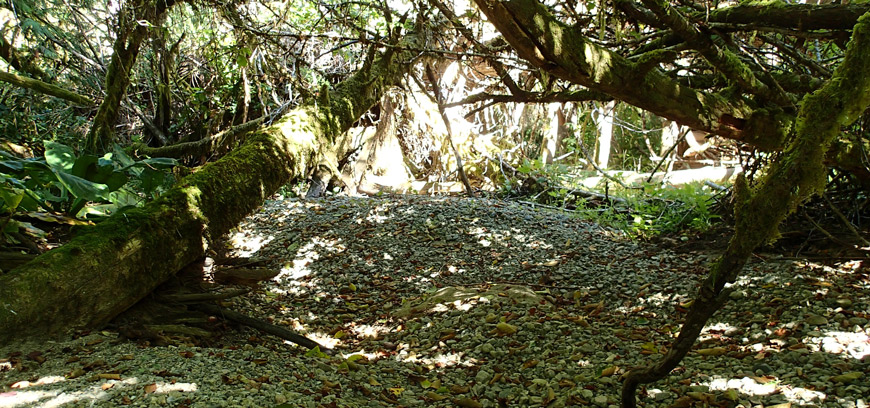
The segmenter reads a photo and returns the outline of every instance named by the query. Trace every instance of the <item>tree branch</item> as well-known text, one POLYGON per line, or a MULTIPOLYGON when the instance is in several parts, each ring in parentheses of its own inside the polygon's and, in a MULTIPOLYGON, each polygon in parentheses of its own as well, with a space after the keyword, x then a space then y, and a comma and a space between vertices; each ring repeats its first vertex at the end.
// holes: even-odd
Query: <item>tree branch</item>
POLYGON ((30 78, 24 77, 9 73, 4 72, 0 72, 0 81, 6 82, 24 88, 31 89, 38 92, 65 100, 83 106, 91 106, 95 103, 88 98, 52 84, 30 78))

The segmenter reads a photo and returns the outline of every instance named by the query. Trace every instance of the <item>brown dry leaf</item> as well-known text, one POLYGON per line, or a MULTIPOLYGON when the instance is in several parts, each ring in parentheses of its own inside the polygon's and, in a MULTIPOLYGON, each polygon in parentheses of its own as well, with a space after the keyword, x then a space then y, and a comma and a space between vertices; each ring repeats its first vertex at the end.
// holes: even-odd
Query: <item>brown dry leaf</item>
POLYGON ((727 349, 723 347, 712 347, 714 348, 710 348, 700 349, 696 350, 697 353, 703 356, 719 356, 724 355, 727 351, 727 349))
POLYGON ((83 369, 79 367, 74 369, 66 375, 66 378, 70 379, 74 379, 80 377, 86 373, 83 369))
POLYGON ((670 408, 686 408, 691 407, 694 401, 692 397, 686 396, 685 396, 678 398, 671 406, 670 404, 670 408))
POLYGON ((148 394, 156 392, 157 389, 157 385, 153 383, 151 384, 145 385, 144 390, 145 394, 148 394))
POLYGON ((107 363, 103 360, 99 359, 91 362, 92 363, 85 364, 83 368, 88 371, 91 371, 97 368, 107 366, 107 363))
POLYGON ((99 373, 101 374, 97 374, 97 377, 101 379, 116 380, 121 380, 120 374, 116 373, 99 373))
POLYGON ((488 385, 491 385, 497 382, 503 378, 503 373, 496 373, 493 377, 488 383, 488 385))
POLYGON ((35 361, 40 364, 44 363, 46 360, 46 358, 42 356, 42 352, 40 351, 34 351, 27 354, 27 357, 32 360, 35 361))
POLYGON ((619 366, 611 366, 602 370, 601 375, 601 377, 608 377, 612 375, 617 371, 618 367, 619 366))
POLYGON ((462 394, 467 393, 470 391, 470 387, 468 386, 451 385, 449 388, 452 394, 462 394))
POLYGON ((751 378, 760 384, 766 384, 776 380, 776 377, 768 376, 760 376, 762 377, 755 376, 751 377, 751 378))
POLYGON ((112 388, 114 385, 114 383, 104 383, 101 385, 101 389, 104 391, 105 391, 112 388))
POLYGON ((453 402, 457 405, 463 408, 482 408, 482 404, 479 402, 470 398, 463 398, 461 399, 454 399, 453 402))
POLYGON ((449 398, 448 396, 436 393, 437 392, 435 392, 430 391, 425 394, 425 397, 429 400, 436 401, 440 401, 449 398))
POLYGON ((555 393, 553 389, 548 387, 548 391, 547 395, 542 402, 542 406, 546 406, 555 399, 555 393))

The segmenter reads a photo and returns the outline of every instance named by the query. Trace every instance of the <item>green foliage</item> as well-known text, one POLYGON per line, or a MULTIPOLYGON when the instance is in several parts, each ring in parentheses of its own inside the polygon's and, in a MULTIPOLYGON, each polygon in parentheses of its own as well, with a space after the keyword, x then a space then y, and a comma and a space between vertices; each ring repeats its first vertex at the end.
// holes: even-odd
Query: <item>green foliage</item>
MULTIPOLYGON (((567 182, 570 169, 566 166, 558 164, 553 164, 545 165, 542 161, 537 159, 533 160, 525 159, 521 165, 516 168, 517 172, 522 176, 517 180, 505 180, 502 185, 500 194, 508 197, 531 196, 535 198, 546 193, 548 198, 560 198, 558 190, 554 190, 549 187, 551 185, 558 185, 562 183, 567 182)), ((551 200, 545 198, 547 202, 551 200)))
POLYGON ((641 189, 608 188, 616 183, 605 182, 606 186, 592 191, 612 198, 609 202, 601 203, 606 200, 584 198, 580 190, 574 190, 573 176, 567 166, 553 165, 544 166, 539 160, 527 160, 517 168, 519 178, 503 182, 499 195, 508 198, 519 198, 569 210, 580 218, 592 220, 600 224, 615 228, 636 237, 679 233, 686 230, 703 231, 711 227, 719 217, 712 209, 713 193, 702 184, 696 183, 676 187, 672 186, 647 185, 641 189))
POLYGON ((677 187, 669 186, 647 185, 641 190, 619 190, 612 192, 612 196, 625 200, 625 204, 603 207, 589 207, 581 203, 577 205, 577 212, 581 217, 593 220, 601 224, 616 228, 632 236, 645 237, 663 234, 675 234, 687 231, 701 232, 709 229, 720 217, 712 210, 713 193, 702 184, 693 183, 677 187))
POLYGON ((77 156, 71 147, 59 143, 47 141, 45 145, 45 153, 43 158, 21 159, 0 150, 0 213, 13 214, 20 211, 36 211, 40 209, 67 213, 74 216, 105 216, 119 208, 141 203, 144 197, 154 196, 171 184, 175 178, 166 170, 178 164, 174 159, 156 158, 134 161, 116 145, 113 152, 100 157, 89 155, 77 156), (85 208, 88 202, 103 204, 85 208))

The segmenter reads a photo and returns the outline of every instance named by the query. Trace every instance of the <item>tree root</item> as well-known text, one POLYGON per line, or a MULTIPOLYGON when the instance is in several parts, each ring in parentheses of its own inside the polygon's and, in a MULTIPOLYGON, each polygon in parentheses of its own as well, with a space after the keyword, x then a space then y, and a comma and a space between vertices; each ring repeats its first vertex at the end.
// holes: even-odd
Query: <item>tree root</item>
POLYGON ((226 319, 258 330, 278 337, 309 349, 317 348, 324 353, 328 355, 332 354, 332 350, 324 347, 316 342, 290 330, 265 322, 225 308, 210 304, 195 304, 189 306, 193 309, 198 310, 213 315, 222 317, 226 319))

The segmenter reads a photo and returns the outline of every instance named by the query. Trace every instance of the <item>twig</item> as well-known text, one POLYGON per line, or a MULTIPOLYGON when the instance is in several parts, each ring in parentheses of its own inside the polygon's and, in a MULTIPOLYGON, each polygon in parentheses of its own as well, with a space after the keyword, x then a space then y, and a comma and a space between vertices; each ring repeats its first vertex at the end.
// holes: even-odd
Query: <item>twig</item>
POLYGON ((812 223, 815 227, 817 229, 830 239, 842 245, 853 246, 853 245, 842 240, 834 236, 827 231, 822 227, 805 212, 804 213, 805 218, 812 223))
MULTIPOLYGON (((690 130, 688 128, 684 131, 683 131, 677 141, 666 151, 662 158, 655 167, 650 174, 646 181, 648 183, 650 183, 655 173, 668 158, 670 155, 679 144, 683 142, 687 135, 690 130)), ((667 176, 667 170, 666 173, 667 176)))
MULTIPOLYGON (((470 197, 474 197, 474 191, 464 170, 461 156, 453 143, 452 128, 449 119, 446 114, 445 105, 445 97, 442 95, 440 86, 437 77, 436 79, 430 64, 425 67, 427 77, 433 88, 434 98, 447 131, 447 139, 457 162, 457 170, 459 177, 465 188, 466 194, 470 197)), ((422 86, 421 88, 425 90, 422 86)))
POLYGON ((832 210, 843 223, 865 247, 870 246, 870 242, 862 236, 860 234, 855 228, 849 220, 836 208, 826 195, 823 194, 822 197, 832 210))

